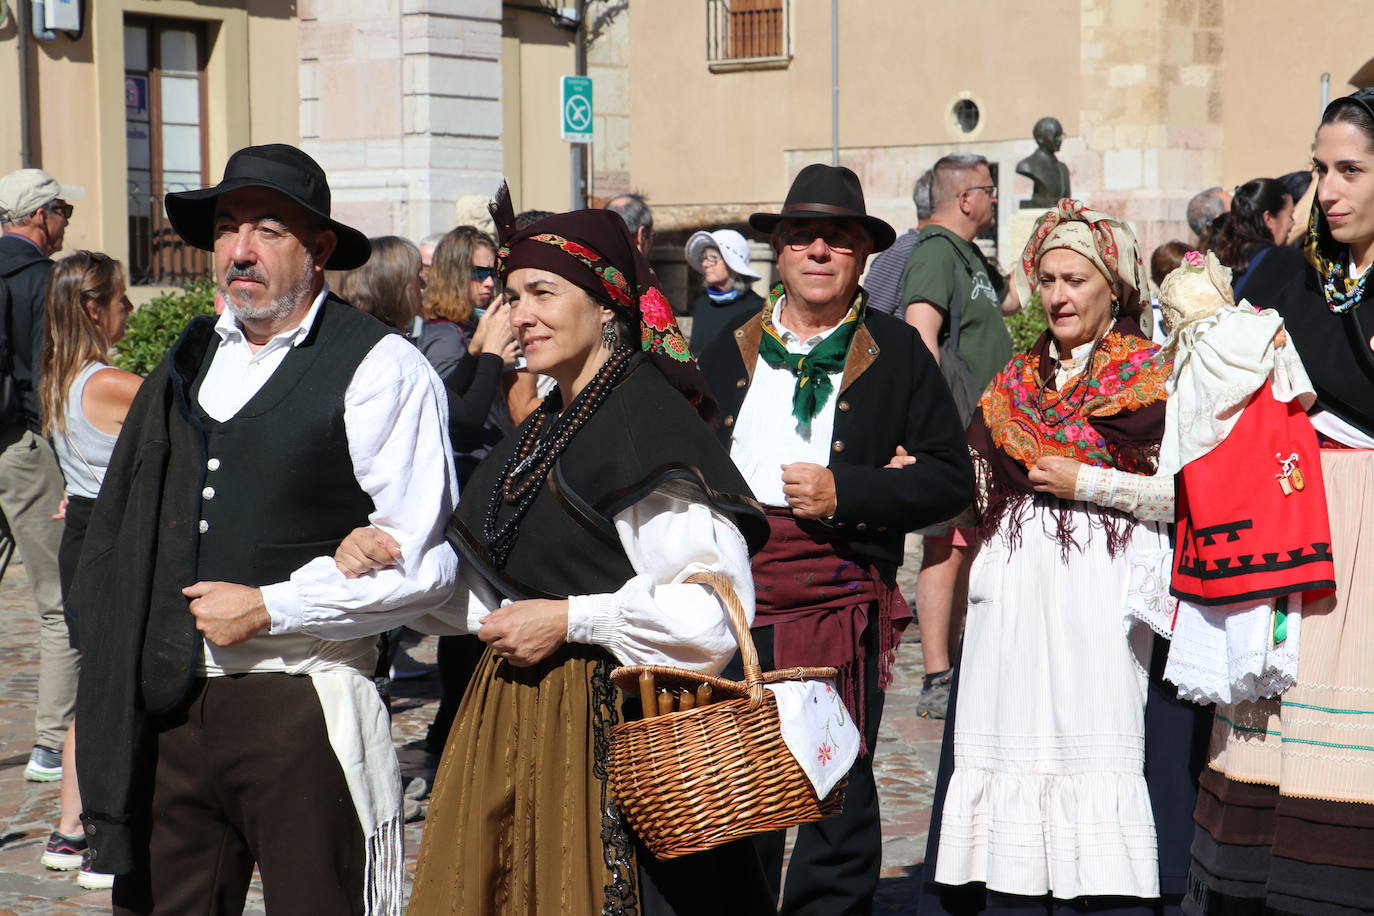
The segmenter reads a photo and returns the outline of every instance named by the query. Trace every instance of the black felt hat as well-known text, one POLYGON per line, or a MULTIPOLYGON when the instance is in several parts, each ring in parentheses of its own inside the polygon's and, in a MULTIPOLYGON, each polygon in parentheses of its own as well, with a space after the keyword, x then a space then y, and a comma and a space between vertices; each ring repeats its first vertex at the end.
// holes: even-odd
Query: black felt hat
POLYGON ((846 219, 861 223, 874 243, 873 252, 883 251, 893 243, 896 233, 887 222, 867 214, 861 184, 857 175, 851 169, 815 163, 804 167, 792 183, 780 213, 754 213, 749 218, 750 227, 765 233, 771 233, 778 223, 787 219, 846 219))
POLYGON ((243 148, 234 153, 226 164, 223 179, 215 187, 165 194, 165 205, 171 225, 182 239, 196 248, 213 251, 215 202, 220 195, 240 188, 261 187, 280 192, 323 220, 325 226, 336 234, 337 244, 325 267, 345 271, 365 264, 371 253, 370 243, 364 233, 330 218, 331 196, 325 172, 314 159, 296 147, 283 144, 270 144, 243 148))

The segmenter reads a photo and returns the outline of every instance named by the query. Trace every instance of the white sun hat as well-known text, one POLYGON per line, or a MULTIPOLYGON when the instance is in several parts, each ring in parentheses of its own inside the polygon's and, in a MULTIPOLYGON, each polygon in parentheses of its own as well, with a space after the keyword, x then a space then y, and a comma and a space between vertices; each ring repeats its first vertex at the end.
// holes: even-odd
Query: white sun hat
POLYGON ((750 268, 749 243, 740 232, 730 229, 721 229, 713 232, 699 231, 693 234, 686 243, 685 254, 687 262, 694 270, 701 272, 701 262, 707 248, 713 247, 719 250, 726 264, 734 274, 750 279, 759 279, 760 275, 750 268))

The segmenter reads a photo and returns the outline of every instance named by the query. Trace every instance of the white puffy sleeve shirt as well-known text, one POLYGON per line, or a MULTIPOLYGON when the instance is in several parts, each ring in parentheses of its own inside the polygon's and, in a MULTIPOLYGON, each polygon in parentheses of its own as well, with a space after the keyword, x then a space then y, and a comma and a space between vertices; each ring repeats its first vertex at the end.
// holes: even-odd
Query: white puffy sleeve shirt
MULTIPOLYGON (((569 597, 567 641, 602 646, 625 665, 652 664, 680 667, 717 674, 738 648, 724 604, 705 586, 684 582, 696 572, 711 571, 728 576, 751 623, 754 615, 754 593, 747 546, 735 523, 700 500, 700 493, 689 484, 669 483, 613 516, 615 530, 636 575, 614 592, 569 597)), ((503 603, 501 594, 467 563, 463 565, 454 599, 442 618, 423 619, 411 625, 428 632, 455 632, 446 623, 462 612, 467 623, 456 631, 477 633, 486 614, 503 603)))
MULTIPOLYGON (((368 523, 387 532, 399 542, 403 556, 397 566, 355 579, 344 578, 331 556, 314 558, 291 574, 289 580, 262 587, 263 600, 271 620, 270 635, 301 634, 321 639, 344 640, 373 635, 403 624, 416 615, 433 611, 451 596, 457 572, 457 558, 444 539, 445 527, 458 498, 457 478, 448 437, 447 400, 441 381, 416 347, 398 333, 383 337, 361 361, 344 393, 344 423, 355 479, 375 504, 368 523)), ((292 347, 304 340, 328 291, 322 289, 299 327, 280 333, 254 352, 228 310, 217 323, 218 349, 199 393, 200 404, 212 418, 223 421, 236 414, 273 374, 292 347)))

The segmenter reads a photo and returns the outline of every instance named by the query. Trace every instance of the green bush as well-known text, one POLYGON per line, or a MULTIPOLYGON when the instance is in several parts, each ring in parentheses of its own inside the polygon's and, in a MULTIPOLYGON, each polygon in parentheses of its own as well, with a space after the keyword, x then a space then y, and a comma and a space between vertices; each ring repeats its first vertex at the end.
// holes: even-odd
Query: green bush
POLYGON ((199 315, 213 315, 214 283, 207 278, 191 282, 181 289, 157 296, 129 315, 124 338, 115 346, 114 363, 120 368, 145 376, 158 365, 192 318, 199 315))
POLYGON ((1029 350, 1045 330, 1047 325, 1038 289, 1031 296, 1029 302, 1016 314, 1006 319, 1007 328, 1011 336, 1015 352, 1024 352, 1029 350))

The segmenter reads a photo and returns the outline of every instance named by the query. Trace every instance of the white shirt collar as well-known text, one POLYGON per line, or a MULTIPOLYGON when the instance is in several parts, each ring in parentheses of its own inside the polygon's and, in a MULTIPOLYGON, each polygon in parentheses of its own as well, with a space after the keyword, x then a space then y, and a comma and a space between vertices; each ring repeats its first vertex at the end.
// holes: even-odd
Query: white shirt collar
MULTIPOLYGON (((298 346, 308 334, 313 325, 324 300, 330 292, 327 282, 313 301, 311 306, 298 325, 280 332, 272 337, 258 352, 262 353, 286 346, 298 346)), ((241 324, 227 306, 216 322, 214 329, 224 343, 246 340, 241 324)))
POLYGON ((849 315, 848 311, 836 324, 821 331, 805 340, 783 324, 780 317, 785 300, 785 295, 781 295, 773 305, 771 317, 774 326, 777 330, 780 338, 785 345, 797 345, 809 351, 825 339, 839 327, 849 315))
POLYGON ((1357 280, 1371 268, 1367 266, 1365 270, 1357 270, 1353 260, 1353 256, 1348 250, 1346 255, 1347 261, 1348 275, 1351 280, 1357 280))

